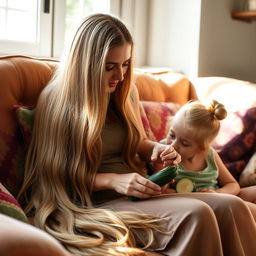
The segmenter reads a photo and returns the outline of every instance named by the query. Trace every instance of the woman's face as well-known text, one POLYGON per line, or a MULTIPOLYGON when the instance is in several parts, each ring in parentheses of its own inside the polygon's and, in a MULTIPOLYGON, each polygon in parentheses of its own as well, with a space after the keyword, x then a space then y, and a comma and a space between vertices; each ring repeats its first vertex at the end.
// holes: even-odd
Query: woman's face
POLYGON ((107 91, 107 92, 112 93, 116 90, 117 86, 119 86, 121 81, 123 81, 125 73, 126 73, 130 64, 131 54, 131 48, 132 50, 131 44, 127 43, 124 44, 119 46, 116 46, 110 49, 106 59, 106 64, 105 68, 104 81, 106 85, 107 91))

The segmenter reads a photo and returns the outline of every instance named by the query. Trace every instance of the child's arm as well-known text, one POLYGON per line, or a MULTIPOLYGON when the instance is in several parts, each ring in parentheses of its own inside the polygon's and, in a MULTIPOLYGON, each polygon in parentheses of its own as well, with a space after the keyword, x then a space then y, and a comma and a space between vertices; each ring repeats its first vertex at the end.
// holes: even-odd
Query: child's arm
POLYGON ((216 151, 214 151, 215 162, 219 169, 219 174, 218 181, 221 187, 222 188, 217 189, 216 192, 221 193, 225 193, 237 195, 240 193, 240 186, 228 170, 224 164, 216 151))

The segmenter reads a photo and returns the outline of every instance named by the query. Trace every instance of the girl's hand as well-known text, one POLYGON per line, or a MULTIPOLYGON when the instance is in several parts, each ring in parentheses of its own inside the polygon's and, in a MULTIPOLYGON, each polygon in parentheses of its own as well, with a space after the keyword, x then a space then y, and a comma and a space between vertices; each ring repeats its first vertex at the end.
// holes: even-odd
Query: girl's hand
POLYGON ((137 173, 130 173, 126 174, 113 174, 110 186, 112 189, 121 194, 129 196, 134 196, 140 198, 147 198, 161 194, 161 187, 137 173))
POLYGON ((168 166, 171 165, 176 165, 181 162, 181 157, 175 150, 171 145, 167 145, 158 143, 155 143, 151 157, 152 162, 153 161, 156 161, 162 163, 163 167, 163 168, 168 166))

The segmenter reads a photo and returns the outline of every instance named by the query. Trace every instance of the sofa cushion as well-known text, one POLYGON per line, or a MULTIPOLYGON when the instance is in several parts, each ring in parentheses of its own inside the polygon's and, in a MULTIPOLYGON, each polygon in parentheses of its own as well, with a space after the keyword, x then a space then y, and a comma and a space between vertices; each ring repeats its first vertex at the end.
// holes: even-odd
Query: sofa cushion
POLYGON ((170 102, 182 105, 186 103, 186 102, 190 100, 197 99, 196 91, 193 85, 188 78, 181 74, 170 71, 155 73, 149 72, 137 71, 135 75, 135 83, 139 93, 140 100, 145 101, 170 102))
MULTIPOLYGON (((234 177, 238 180, 241 173, 245 167, 249 160, 255 150, 256 142, 256 107, 253 107, 245 111, 236 112, 237 116, 242 122, 242 131, 237 134, 231 139, 220 147, 217 148, 220 156, 226 166, 234 177)), ((231 122, 229 125, 229 131, 236 124, 231 122)), ((226 133, 230 133, 227 129, 226 133)), ((225 131, 220 131, 223 132, 225 131)))
POLYGON ((214 99, 220 102, 225 105, 226 109, 231 112, 239 111, 244 109, 248 109, 256 106, 256 91, 255 84, 245 81, 232 78, 224 77, 198 77, 196 78, 191 78, 191 82, 192 81, 197 93, 199 99, 206 103, 210 102, 214 99))
POLYGON ((180 105, 173 103, 160 102, 148 101, 142 101, 143 108, 145 112, 146 118, 142 116, 143 125, 145 130, 148 137, 156 141, 159 141, 165 138, 169 130, 171 119, 171 118, 176 112, 179 108, 180 105))
POLYGON ((16 199, 8 192, 4 186, 0 183, 0 213, 4 214, 19 220, 26 222, 28 222, 27 218, 16 199))

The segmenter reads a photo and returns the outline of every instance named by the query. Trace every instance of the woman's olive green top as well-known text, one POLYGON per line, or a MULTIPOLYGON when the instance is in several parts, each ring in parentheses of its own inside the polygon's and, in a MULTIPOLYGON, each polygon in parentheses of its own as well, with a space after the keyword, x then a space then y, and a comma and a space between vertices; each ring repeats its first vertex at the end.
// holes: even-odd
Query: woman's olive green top
MULTIPOLYGON (((102 131, 101 138, 102 136, 103 147, 102 158, 100 167, 97 173, 115 173, 122 174, 134 172, 134 170, 131 170, 124 160, 122 156, 122 151, 125 146, 127 133, 125 128, 121 122, 111 122, 106 123, 102 131)), ((123 196, 113 190, 102 190, 93 193, 93 199, 95 204, 107 201, 123 196)))

